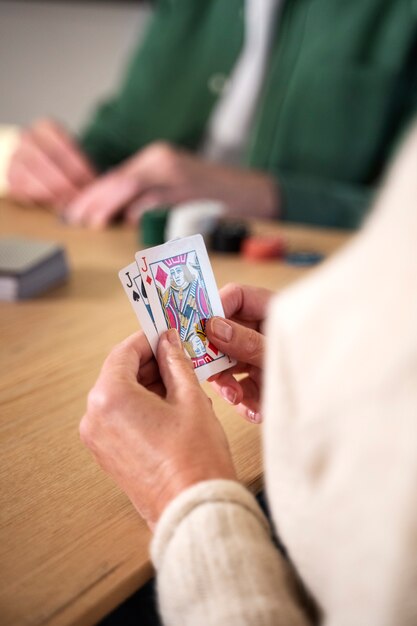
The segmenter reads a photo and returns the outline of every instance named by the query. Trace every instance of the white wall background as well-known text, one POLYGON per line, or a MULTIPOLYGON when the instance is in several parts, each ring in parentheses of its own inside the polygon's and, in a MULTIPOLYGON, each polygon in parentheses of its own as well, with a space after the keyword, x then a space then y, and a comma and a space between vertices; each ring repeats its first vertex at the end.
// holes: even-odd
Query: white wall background
POLYGON ((11 124, 26 125, 39 116, 50 115, 64 123, 75 132, 86 120, 93 106, 101 98, 116 89, 119 76, 131 49, 136 43, 147 21, 150 11, 139 3, 47 1, 22 2, 0 1, 0 124, 11 124))

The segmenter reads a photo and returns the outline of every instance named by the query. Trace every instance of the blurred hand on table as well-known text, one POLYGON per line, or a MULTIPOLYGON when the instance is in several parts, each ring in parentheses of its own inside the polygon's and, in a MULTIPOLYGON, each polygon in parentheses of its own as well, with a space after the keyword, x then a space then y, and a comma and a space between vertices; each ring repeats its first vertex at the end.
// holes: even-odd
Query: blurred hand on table
POLYGON ((46 119, 38 122, 22 132, 17 148, 13 154, 7 171, 8 187, 8 196, 23 203, 41 204, 49 206, 61 214, 67 205, 72 202, 79 193, 97 177, 94 169, 75 141, 63 127, 51 120, 46 119))
POLYGON ((278 191, 274 179, 265 173, 212 163, 194 154, 162 142, 150 144, 116 167, 101 175, 97 175, 94 168, 76 141, 58 124, 50 120, 42 120, 23 132, 18 148, 12 157, 8 172, 9 196, 21 202, 44 204, 50 206, 63 216, 68 222, 94 228, 103 228, 121 213, 129 223, 136 223, 144 212, 165 205, 173 205, 191 200, 208 199, 219 201, 226 205, 230 213, 244 217, 272 218, 276 213, 278 201, 278 191))

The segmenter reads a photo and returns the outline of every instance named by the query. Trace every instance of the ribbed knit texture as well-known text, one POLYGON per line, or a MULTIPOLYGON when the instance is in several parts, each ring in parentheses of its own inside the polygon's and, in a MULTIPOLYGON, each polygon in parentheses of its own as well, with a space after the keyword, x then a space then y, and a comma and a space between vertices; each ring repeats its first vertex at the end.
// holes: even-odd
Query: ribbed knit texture
POLYGON ((273 544, 270 535, 268 524, 254 497, 237 482, 216 480, 204 482, 190 488, 169 505, 158 524, 152 547, 152 557, 158 571, 158 584, 161 614, 165 625, 174 626, 216 626, 220 625, 241 626, 256 624, 260 626, 300 626, 308 623, 293 597, 295 588, 290 568, 273 544))

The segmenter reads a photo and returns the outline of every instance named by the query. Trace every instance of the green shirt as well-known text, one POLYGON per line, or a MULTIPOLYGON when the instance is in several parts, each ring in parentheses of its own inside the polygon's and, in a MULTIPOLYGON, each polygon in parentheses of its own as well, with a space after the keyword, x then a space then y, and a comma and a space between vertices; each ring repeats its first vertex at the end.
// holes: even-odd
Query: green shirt
MULTIPOLYGON (((291 221, 338 227, 355 227, 360 223, 389 156, 417 108, 417 0, 287 0, 277 20, 276 35, 271 52, 246 155, 243 164, 272 174, 278 181, 283 201, 283 218, 291 221)), ((133 56, 118 94, 99 108, 82 138, 84 148, 97 167, 103 171, 119 163, 150 142, 165 140, 192 150, 198 149, 205 135, 208 120, 219 96, 216 86, 230 75, 241 50, 244 34, 244 0, 160 0, 146 35, 133 56)))

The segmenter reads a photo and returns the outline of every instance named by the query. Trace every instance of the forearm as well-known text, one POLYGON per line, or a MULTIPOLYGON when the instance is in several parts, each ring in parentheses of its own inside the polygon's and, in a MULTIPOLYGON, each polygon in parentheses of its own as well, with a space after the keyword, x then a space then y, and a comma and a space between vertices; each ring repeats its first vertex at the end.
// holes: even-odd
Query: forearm
POLYGON ((154 54, 152 49, 159 40, 158 33, 161 16, 164 12, 160 10, 153 13, 149 23, 146 27, 144 35, 140 37, 129 63, 124 71, 116 92, 108 99, 98 105, 80 134, 80 143, 87 155, 99 171, 103 172, 116 166, 147 143, 143 128, 147 126, 144 114, 149 104, 146 100, 149 87, 146 77, 150 73, 149 68, 152 64, 154 54))
POLYGON ((99 107, 89 125, 82 131, 79 142, 83 150, 99 172, 104 172, 121 163, 132 154, 132 148, 128 137, 124 135, 124 123, 123 118, 118 110, 119 106, 119 102, 115 100, 104 104, 99 107))
POLYGON ((290 567, 275 547, 270 536, 268 524, 253 496, 237 483, 229 481, 209 481, 190 488, 169 505, 158 524, 152 547, 152 553, 157 572, 160 611, 164 622, 167 626, 210 625, 226 624, 239 626, 256 624, 268 625, 305 626, 309 623, 296 598, 294 579, 290 567))

